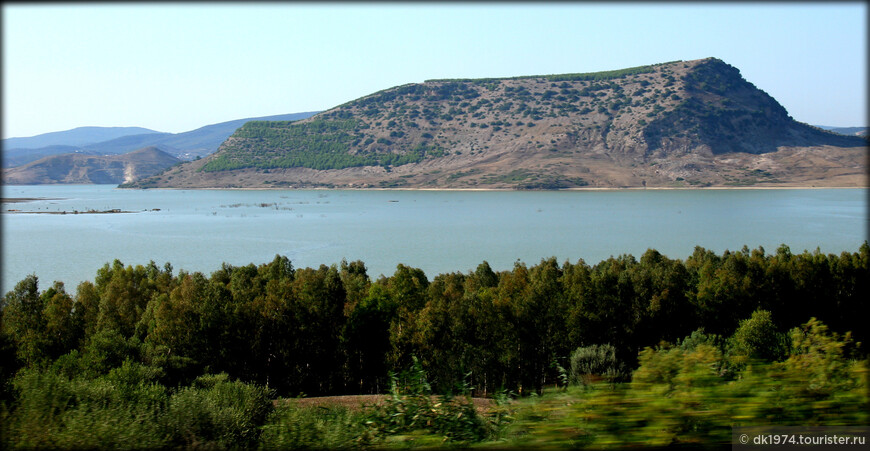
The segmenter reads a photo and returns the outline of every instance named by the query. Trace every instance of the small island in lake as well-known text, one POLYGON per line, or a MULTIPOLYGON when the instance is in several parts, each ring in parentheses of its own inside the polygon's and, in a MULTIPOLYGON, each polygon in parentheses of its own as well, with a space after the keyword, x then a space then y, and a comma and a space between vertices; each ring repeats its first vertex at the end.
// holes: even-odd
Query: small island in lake
POLYGON ((3 210, 2 213, 37 214, 47 214, 60 215, 75 214, 73 215, 82 214, 106 214, 129 213, 135 213, 132 211, 127 211, 119 209, 99 210, 95 210, 91 209, 82 211, 75 210, 69 211, 26 211, 15 209, 10 209, 8 210, 3 210))
MULTIPOLYGON (((82 211, 76 210, 68 211, 64 210, 58 211, 40 211, 13 209, 7 209, 4 207, 0 212, 4 213, 35 214, 53 214, 57 215, 76 214, 106 214, 129 213, 135 213, 134 211, 130 211, 119 209, 97 210, 93 209, 87 209, 82 211)), ((0 198, 0 204, 11 204, 24 203, 36 201, 53 200, 62 200, 58 198, 45 198, 41 197, 37 198, 31 197, 22 197, 20 198, 0 198)), ((160 208, 155 208, 147 211, 160 211, 160 208)))

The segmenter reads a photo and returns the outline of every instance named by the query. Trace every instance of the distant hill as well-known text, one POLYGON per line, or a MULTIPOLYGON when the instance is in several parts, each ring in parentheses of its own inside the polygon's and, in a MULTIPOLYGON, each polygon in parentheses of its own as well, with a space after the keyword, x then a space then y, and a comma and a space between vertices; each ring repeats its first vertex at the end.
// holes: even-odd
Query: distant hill
POLYGON ((793 120, 777 101, 741 77, 739 70, 713 57, 699 60, 671 62, 604 72, 503 78, 434 80, 399 86, 377 92, 297 122, 252 121, 237 129, 212 156, 180 165, 157 176, 130 185, 136 187, 220 188, 225 187, 320 187, 483 188, 542 189, 589 187, 792 186, 866 186, 866 139, 841 135, 793 120))
POLYGON ((48 156, 69 153, 74 153, 81 152, 80 147, 75 146, 57 145, 53 145, 35 149, 3 149, 2 159, 4 168, 19 166, 48 156))
POLYGON ((124 136, 138 134, 150 134, 161 133, 146 128, 138 127, 89 127, 77 127, 70 130, 46 133, 30 137, 18 137, 3 139, 2 144, 3 149, 35 149, 50 146, 60 145, 67 146, 81 146, 109 140, 124 136))
POLYGON ((73 153, 49 156, 16 168, 4 169, 2 181, 5 184, 116 184, 135 181, 143 177, 151 176, 182 161, 153 146, 120 155, 99 156, 73 153))
POLYGON ((868 127, 844 127, 822 126, 818 127, 844 135, 855 136, 868 136, 868 127))
MULTIPOLYGON (((74 145, 82 140, 73 139, 80 135, 73 134, 70 142, 62 142, 63 137, 75 130, 46 135, 58 135, 51 138, 63 144, 64 148, 53 147, 27 147, 13 144, 23 142, 29 146, 30 141, 18 141, 22 140, 31 140, 40 137, 26 138, 12 138, 3 141, 3 168, 19 166, 46 156, 74 152, 95 155, 105 155, 120 154, 149 146, 156 146, 181 159, 191 159, 207 155, 215 151, 221 143, 235 131, 238 127, 251 120, 298 120, 313 116, 316 112, 297 113, 241 119, 206 126, 190 131, 176 134, 155 132, 137 127, 126 128, 131 132, 126 134, 117 134, 108 138, 74 145), (12 141, 11 145, 6 141, 12 141)), ((102 129, 102 127, 82 127, 82 129, 102 129)))
POLYGON ((191 131, 175 134, 169 134, 162 136, 138 135, 128 136, 110 141, 84 146, 83 150, 90 153, 118 153, 123 152, 146 145, 156 145, 183 159, 192 159, 198 156, 202 157, 214 152, 234 131, 247 122, 252 121, 292 121, 309 118, 318 112, 304 112, 288 114, 241 119, 205 126, 191 131))

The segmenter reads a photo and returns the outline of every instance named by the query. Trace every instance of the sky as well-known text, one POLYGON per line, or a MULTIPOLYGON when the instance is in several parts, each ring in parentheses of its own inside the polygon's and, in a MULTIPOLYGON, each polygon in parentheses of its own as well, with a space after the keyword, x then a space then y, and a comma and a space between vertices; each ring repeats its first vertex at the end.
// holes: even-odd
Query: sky
POLYGON ((175 134, 211 124, 250 117, 324 110, 383 89, 438 78, 502 77, 602 71, 673 61, 716 57, 739 69, 743 77, 778 100, 794 119, 815 125, 867 126, 867 4, 857 2, 733 3, 624 3, 614 2, 492 3, 161 3, 4 3, 2 7, 2 138, 25 137, 84 126, 137 126, 175 134))

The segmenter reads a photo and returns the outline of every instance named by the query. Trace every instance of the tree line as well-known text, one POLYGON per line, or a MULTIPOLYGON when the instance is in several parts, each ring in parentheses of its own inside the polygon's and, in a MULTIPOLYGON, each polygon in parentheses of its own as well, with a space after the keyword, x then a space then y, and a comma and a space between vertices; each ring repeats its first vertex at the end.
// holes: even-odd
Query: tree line
POLYGON ((637 259, 627 254, 591 265, 546 259, 530 267, 518 261, 511 270, 496 272, 484 261, 472 272, 439 274, 430 280, 420 269, 399 264, 394 275, 371 280, 362 261, 298 270, 282 255, 263 265, 224 266, 208 276, 154 264, 127 266, 116 260, 69 294, 60 281, 41 291, 36 276, 26 277, 0 300, 0 448, 315 448, 436 446, 485 442, 518 447, 552 446, 727 445, 734 425, 861 425, 867 423, 867 354, 864 347, 870 248, 866 242, 854 254, 792 253, 785 245, 768 255, 762 248, 717 254, 699 247, 685 261, 670 259, 651 249, 637 259), (276 397, 389 392, 381 405, 355 410, 339 407, 305 407, 276 397), (485 413, 473 408, 471 395, 496 398, 485 413))
POLYGON ((814 316, 839 333, 852 331, 856 341, 865 341, 870 269, 870 248, 865 241, 856 253, 824 254, 817 251, 794 254, 784 245, 771 255, 761 248, 720 254, 698 247, 684 262, 648 249, 638 260, 630 254, 613 257, 593 265, 545 259, 532 267, 518 261, 511 270, 496 272, 484 261, 474 271, 439 274, 430 280, 422 270, 400 264, 393 275, 372 280, 362 261, 299 269, 283 256, 261 265, 234 266, 226 264, 209 276, 154 264, 127 266, 117 260, 98 270, 95 280, 81 283, 73 296, 60 281, 41 291, 36 276, 27 276, 2 298, 0 337, 4 386, 20 368, 53 367, 69 374, 105 374, 129 360, 159 369, 161 382, 168 386, 185 385, 201 374, 226 373, 234 379, 268 386, 283 396, 382 393, 389 387, 388 373, 408 367, 415 356, 428 371, 436 392, 448 392, 469 383, 478 395, 489 395, 501 389, 528 395, 556 382, 576 348, 608 343, 627 369, 637 368, 639 351, 664 341, 673 342, 698 330, 727 337, 757 309, 771 312, 776 329, 782 333, 814 316))

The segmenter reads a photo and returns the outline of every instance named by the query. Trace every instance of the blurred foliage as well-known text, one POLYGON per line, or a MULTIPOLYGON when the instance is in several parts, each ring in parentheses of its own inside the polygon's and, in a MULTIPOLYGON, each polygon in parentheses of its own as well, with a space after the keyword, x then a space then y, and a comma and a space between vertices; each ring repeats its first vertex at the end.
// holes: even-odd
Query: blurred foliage
POLYGON ((487 437, 488 427, 486 420, 478 415, 467 390, 462 400, 449 395, 445 395, 435 398, 419 360, 414 358, 411 368, 399 376, 391 375, 392 384, 389 396, 384 404, 374 407, 366 420, 366 424, 373 429, 373 436, 386 440, 394 440, 396 436, 417 442, 424 436, 423 442, 427 444, 437 437, 436 443, 453 442, 468 443, 480 441, 487 437))
POLYGON ((868 372, 867 360, 850 359, 846 351, 853 344, 848 336, 841 338, 814 318, 807 323, 791 331, 792 351, 783 361, 770 362, 749 358, 750 363, 732 378, 722 372, 727 359, 716 346, 703 342, 687 347, 666 345, 641 351, 639 366, 629 383, 613 387, 601 381, 591 391, 572 388, 566 393, 552 395, 520 405, 515 414, 518 419, 509 432, 511 446, 586 446, 594 448, 641 446, 726 446, 731 443, 731 427, 775 425, 806 426, 866 425, 870 417, 870 399, 867 394, 868 372))
POLYGON ((13 380, 17 395, 17 402, 4 420, 6 446, 10 448, 111 449, 150 449, 167 447, 248 448, 258 443, 260 428, 272 409, 270 392, 263 388, 227 379, 226 375, 202 376, 191 386, 173 390, 154 382, 155 370, 127 361, 108 374, 92 379, 85 377, 70 378, 49 370, 24 369, 13 380))
POLYGON ((283 449, 336 449, 357 448, 370 445, 372 438, 365 420, 367 415, 363 412, 355 412, 343 407, 298 407, 283 405, 276 408, 272 415, 263 427, 259 447, 266 450, 283 449))

